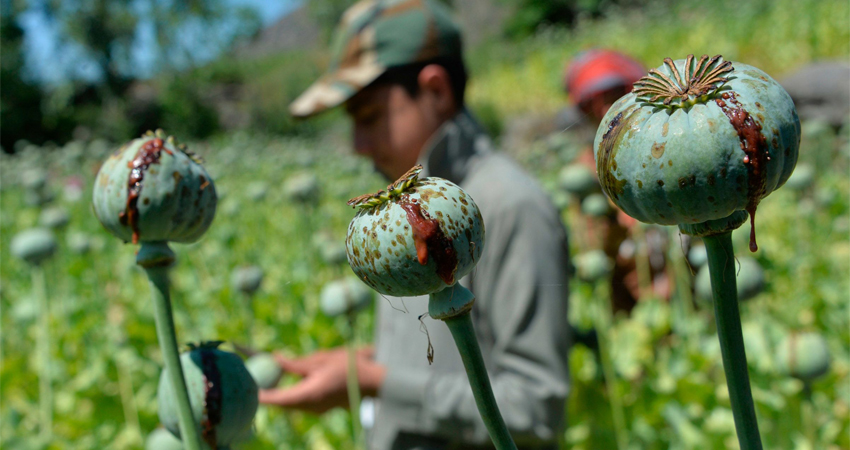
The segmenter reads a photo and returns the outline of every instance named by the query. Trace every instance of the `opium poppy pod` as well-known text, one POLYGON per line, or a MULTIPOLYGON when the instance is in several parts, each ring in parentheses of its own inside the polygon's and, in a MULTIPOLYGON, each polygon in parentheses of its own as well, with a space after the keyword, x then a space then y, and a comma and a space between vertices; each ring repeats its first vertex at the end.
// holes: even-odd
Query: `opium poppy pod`
POLYGON ((211 224, 215 214, 217 198, 212 179, 196 158, 185 150, 185 146, 176 144, 174 139, 157 130, 132 141, 113 154, 101 167, 95 183, 93 198, 95 214, 107 229, 122 240, 137 243, 141 241, 157 241, 192 242, 200 238, 211 224))
MULTIPOLYGON (((636 83, 633 91, 617 101, 605 115, 594 142, 598 176, 605 193, 627 214, 646 223, 687 226, 727 218, 737 211, 747 211, 752 219, 761 200, 783 184, 790 176, 796 164, 800 139, 800 123, 790 96, 777 82, 757 68, 738 62, 724 61, 720 56, 695 58, 691 54, 685 59, 674 61, 670 59, 636 83)), ((751 250, 756 246, 752 235, 751 250)))
MULTIPOLYGON (((258 386, 240 357, 233 353, 217 350, 220 341, 202 343, 198 346, 190 346, 191 350, 182 354, 180 360, 187 386, 195 425, 200 429, 203 441, 213 449, 228 446, 239 440, 250 427, 258 407, 258 386)), ((178 425, 178 408, 175 399, 176 395, 168 376, 167 367, 161 374, 158 390, 158 410, 160 421, 173 434, 179 436, 180 432, 178 425)))
POLYGON ((361 208, 350 223, 346 240, 346 250, 349 263, 356 275, 368 285, 380 293, 395 296, 416 296, 434 293, 453 285, 461 278, 470 272, 479 259, 484 243, 484 224, 479 210, 472 198, 456 185, 444 179, 433 177, 419 179, 418 175, 423 167, 417 165, 384 191, 351 199, 348 204, 361 208))

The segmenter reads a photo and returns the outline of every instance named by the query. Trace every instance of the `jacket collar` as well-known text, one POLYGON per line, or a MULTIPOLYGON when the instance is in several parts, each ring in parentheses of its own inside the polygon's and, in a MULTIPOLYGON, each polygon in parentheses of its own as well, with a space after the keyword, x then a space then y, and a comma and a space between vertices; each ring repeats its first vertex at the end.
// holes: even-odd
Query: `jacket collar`
POLYGON ((486 132, 465 107, 454 117, 442 125, 429 140, 419 158, 418 163, 423 166, 422 177, 433 176, 444 178, 458 184, 462 183, 476 157, 492 151, 492 143, 486 132))

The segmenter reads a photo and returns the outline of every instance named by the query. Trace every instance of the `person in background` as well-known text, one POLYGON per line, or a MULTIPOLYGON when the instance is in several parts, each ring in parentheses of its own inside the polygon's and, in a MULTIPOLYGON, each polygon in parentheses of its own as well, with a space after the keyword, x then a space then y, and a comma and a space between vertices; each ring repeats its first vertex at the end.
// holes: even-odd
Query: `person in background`
MULTIPOLYGON (((461 186, 479 205, 486 229, 486 246, 473 273, 459 281, 476 295, 472 318, 497 401, 509 430, 520 448, 539 449, 555 448, 564 430, 565 401, 569 390, 568 355, 570 340, 567 320, 569 263, 567 239, 559 214, 537 182, 509 158, 495 150, 490 139, 467 108, 464 99, 467 76, 462 54, 461 34, 444 3, 424 0, 367 1, 356 2, 343 16, 333 43, 331 63, 326 73, 290 105, 290 112, 297 117, 309 117, 342 104, 352 123, 354 152, 372 160, 376 170, 392 182, 417 163, 425 166, 421 176, 443 177, 461 186)), ((364 417, 371 449, 458 449, 493 448, 477 409, 462 362, 446 325, 423 317, 428 334, 422 332, 418 316, 427 310, 427 297, 417 298, 378 298, 375 345, 358 352, 358 376, 362 393, 373 398, 374 420, 364 417), (427 357, 429 339, 435 351, 432 366, 427 357)), ((282 369, 302 377, 299 383, 282 389, 260 391, 261 403, 321 413, 331 408, 347 406, 345 351, 335 349, 295 358, 277 355, 282 369)))
MULTIPOLYGON (((591 139, 609 108, 621 97, 631 92, 633 84, 648 72, 639 61, 619 52, 606 49, 590 49, 579 54, 571 60, 566 69, 563 84, 571 102, 581 113, 592 128, 591 139)), ((612 205, 613 213, 603 222, 602 231, 603 250, 615 261, 611 288, 614 311, 630 311, 642 295, 654 295, 668 299, 670 290, 665 268, 666 235, 662 236, 657 230, 648 229, 645 241, 654 245, 648 245, 651 293, 640 293, 636 263, 634 233, 637 222, 612 205)), ((596 173, 594 153, 591 142, 577 157, 578 162, 586 166, 596 173)))

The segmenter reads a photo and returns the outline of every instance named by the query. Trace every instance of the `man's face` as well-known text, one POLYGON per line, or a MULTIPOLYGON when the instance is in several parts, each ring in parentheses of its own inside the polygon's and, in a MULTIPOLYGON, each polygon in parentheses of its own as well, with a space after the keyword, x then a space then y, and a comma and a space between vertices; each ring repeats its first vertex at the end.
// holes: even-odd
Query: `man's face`
POLYGON ((400 85, 378 85, 365 88, 345 103, 346 111, 353 121, 353 143, 356 153, 371 158, 378 171, 391 180, 397 179, 415 164, 420 153, 430 137, 439 127, 441 123, 428 92, 423 91, 414 98, 400 85))
POLYGON ((593 96, 578 105, 580 110, 584 113, 598 126, 611 106, 620 98, 630 92, 630 87, 622 86, 618 86, 595 94, 593 96))

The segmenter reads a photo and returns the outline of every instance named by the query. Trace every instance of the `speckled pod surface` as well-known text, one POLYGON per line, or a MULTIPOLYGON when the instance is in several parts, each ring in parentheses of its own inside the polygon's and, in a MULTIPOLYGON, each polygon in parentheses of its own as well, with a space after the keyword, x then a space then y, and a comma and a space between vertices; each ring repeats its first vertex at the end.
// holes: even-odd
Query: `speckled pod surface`
POLYGON ((785 183, 795 167, 800 140, 800 123, 790 96, 778 83, 759 69, 742 63, 723 61, 720 57, 697 59, 689 58, 666 63, 635 84, 635 91, 619 99, 605 115, 594 142, 598 176, 605 193, 627 214, 643 222, 669 225, 698 223, 726 217, 738 210, 747 210, 752 217, 760 200, 785 183), (658 94, 667 89, 671 95, 658 94))
POLYGON ((346 243, 348 261, 355 274, 368 285, 380 293, 395 296, 414 296, 434 293, 454 284, 473 269, 479 258, 484 246, 484 226, 480 211, 472 199, 461 188, 445 179, 431 177, 418 180, 414 175, 410 184, 381 199, 376 196, 367 196, 372 206, 362 206, 349 225, 346 243))
POLYGON ((217 198, 212 179, 203 167, 171 139, 159 132, 149 133, 128 143, 108 158, 101 168, 96 178, 93 197, 94 211, 101 223, 113 234, 126 242, 155 241, 194 242, 201 237, 211 224, 215 214, 217 198))
MULTIPOLYGON (((238 355, 203 345, 181 354, 180 358, 194 419, 199 428, 203 441, 212 448, 227 446, 239 440, 250 426, 258 407, 258 386, 238 355)), ((159 417, 161 422, 172 434, 179 436, 178 411, 175 395, 166 370, 162 370, 157 395, 159 417)))

